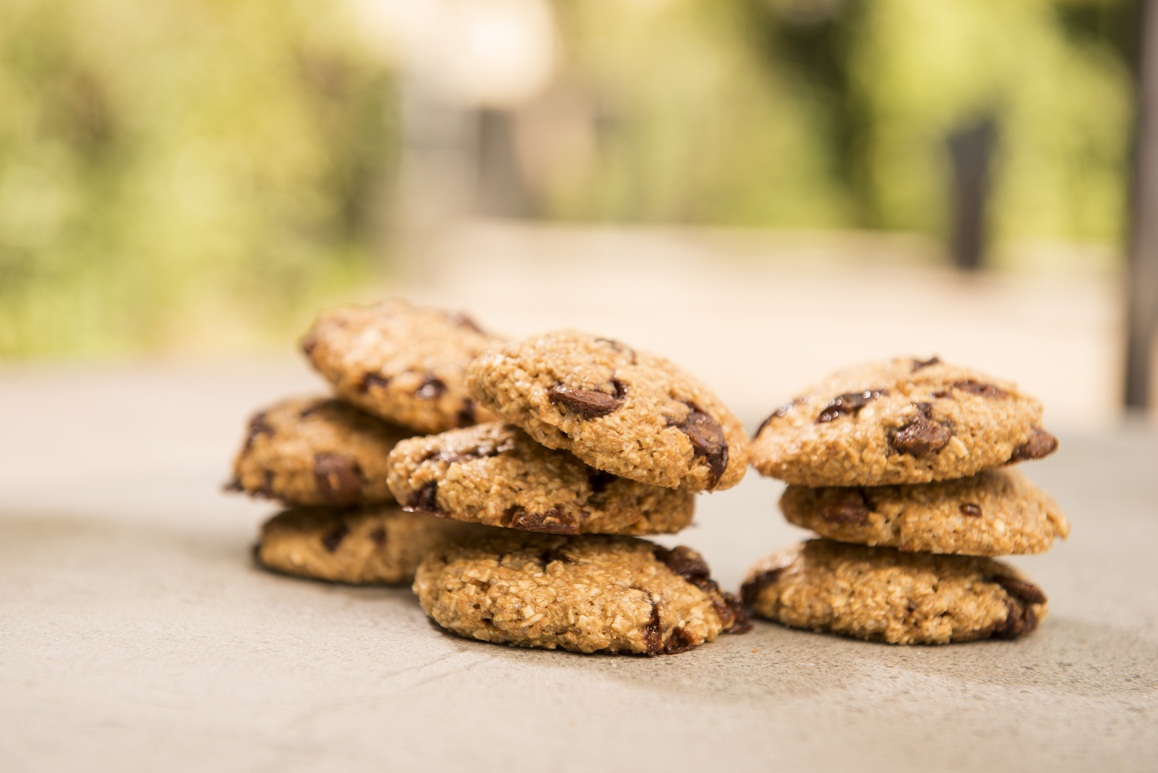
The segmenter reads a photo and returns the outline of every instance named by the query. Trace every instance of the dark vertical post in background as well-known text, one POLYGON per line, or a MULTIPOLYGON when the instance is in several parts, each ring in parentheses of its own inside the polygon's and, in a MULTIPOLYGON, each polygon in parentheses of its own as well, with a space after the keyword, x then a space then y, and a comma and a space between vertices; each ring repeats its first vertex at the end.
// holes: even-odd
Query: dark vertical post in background
POLYGON ((1125 403, 1128 408, 1146 408, 1150 401, 1153 345, 1158 319, 1158 9, 1154 0, 1140 3, 1141 25, 1141 43, 1131 210, 1132 217, 1128 263, 1127 314, 1127 348, 1125 386, 1125 403))
POLYGON ((950 209, 952 216, 951 250, 956 266, 963 270, 975 271, 981 267, 987 238, 987 208, 990 186, 990 170, 996 134, 995 122, 991 115, 952 133, 947 139, 952 165, 952 199, 950 209))

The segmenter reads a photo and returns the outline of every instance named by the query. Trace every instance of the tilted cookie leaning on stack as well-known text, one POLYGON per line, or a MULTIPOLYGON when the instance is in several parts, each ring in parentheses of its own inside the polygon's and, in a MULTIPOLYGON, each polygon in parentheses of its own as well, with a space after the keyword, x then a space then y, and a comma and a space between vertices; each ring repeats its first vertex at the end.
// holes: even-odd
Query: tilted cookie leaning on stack
POLYGON ((823 536, 765 558, 751 570, 741 593, 755 614, 786 625, 899 644, 959 642, 991 637, 1015 638, 1033 630, 1048 610, 1044 593, 1012 568, 993 560, 992 556, 1043 552, 1070 527, 1054 501, 1007 464, 1044 457, 1057 449, 1057 439, 1041 428, 1041 405, 1012 384, 934 359, 901 358, 839 371, 773 413, 757 431, 752 446, 752 463, 761 473, 789 483, 779 503, 788 520, 823 536))
POLYGON ((340 397, 285 400, 252 416, 228 489, 279 501, 291 507, 265 523, 253 556, 263 568, 296 576, 356 584, 409 584, 419 561, 438 541, 480 529, 403 511, 387 487, 387 457, 397 443, 417 432, 464 426, 476 420, 476 405, 465 393, 465 370, 473 357, 498 339, 486 334, 464 315, 392 301, 369 306, 340 308, 322 314, 303 340, 303 350, 340 397))
POLYGON ((471 396, 507 424, 493 423, 400 442, 388 458, 390 489, 408 510, 500 528, 487 536, 447 542, 432 551, 417 569, 414 587, 424 610, 442 627, 465 637, 514 645, 591 652, 655 654, 679 652, 747 627, 745 613, 735 598, 719 590, 702 558, 689 548, 666 549, 635 536, 676 532, 691 523, 695 492, 733 486, 743 477, 747 462, 747 436, 735 416, 708 390, 667 361, 605 338, 561 331, 492 348, 472 362, 467 378, 471 396))

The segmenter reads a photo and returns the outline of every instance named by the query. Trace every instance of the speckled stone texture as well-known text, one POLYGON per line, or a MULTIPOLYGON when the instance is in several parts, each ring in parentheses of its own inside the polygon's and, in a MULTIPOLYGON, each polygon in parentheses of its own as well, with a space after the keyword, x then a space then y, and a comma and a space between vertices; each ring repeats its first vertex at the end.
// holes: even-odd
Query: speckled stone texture
POLYGON ((836 372, 773 413, 758 429, 752 445, 752 463, 762 474, 804 486, 857 486, 920 483, 964 477, 1009 463, 1044 456, 1056 450, 1057 440, 1041 428, 1042 408, 1037 400, 1018 391, 1015 385, 967 368, 942 363, 937 359, 896 358, 890 361, 857 366, 836 372))
POLYGON ((780 508, 789 522, 840 542, 893 547, 899 550, 989 556, 1045 552, 1057 538, 1066 538, 1071 527, 1055 500, 1014 469, 985 471, 972 477, 941 482, 903 486, 810 488, 790 485, 780 499, 780 508))
POLYGON ((596 470, 565 451, 551 450, 535 442, 518 428, 498 423, 488 423, 435 435, 414 438, 399 444, 390 455, 388 483, 396 498, 408 509, 492 526, 561 534, 597 533, 642 535, 677 532, 692 523, 695 501, 693 493, 643 484, 596 470))
POLYGON ((619 341, 563 330, 492 348, 473 362, 467 377, 471 392, 505 421, 520 427, 538 442, 551 448, 567 450, 597 469, 648 484, 691 491, 720 490, 735 486, 743 477, 748 457, 748 438, 739 420, 709 389, 664 358, 635 350, 619 341))
POLYGON ((386 484, 386 460, 395 443, 412 434, 338 400, 327 398, 287 399, 251 416, 244 442, 233 463, 233 479, 227 488, 260 497, 272 498, 291 505, 368 505, 392 502, 393 498, 386 484))
POLYGON ((1043 592, 1014 569, 988 558, 899 552, 888 548, 873 548, 818 539, 770 555, 751 569, 741 591, 745 602, 756 615, 789 626, 896 644, 942 644, 990 638, 1016 638, 1032 632, 1047 613, 1047 600, 1043 592))
MULTIPOLYGON (((415 569, 424 556, 444 539, 471 533, 471 527, 401 510, 395 505, 355 510, 328 508, 295 508, 281 512, 263 524, 253 555, 259 565, 276 572, 299 577, 358 585, 373 584, 407 584, 413 580, 415 569)), ((485 531, 481 526, 473 531, 485 531)))
POLYGON ((413 587, 424 610, 441 626, 461 636, 489 642, 550 649, 560 648, 585 653, 628 653, 652 655, 680 652, 714 640, 720 633, 747 630, 746 616, 736 599, 720 591, 699 554, 688 548, 666 549, 646 541, 627 537, 601 536, 562 537, 505 531, 489 537, 464 541, 433 551, 418 569, 413 587))
POLYGON ((342 307, 322 313, 302 340, 301 347, 317 371, 328 380, 337 396, 385 419, 426 434, 494 419, 487 411, 480 411, 465 389, 465 369, 473 358, 499 339, 485 333, 466 315, 432 308, 416 307, 398 299, 369 306, 342 307))

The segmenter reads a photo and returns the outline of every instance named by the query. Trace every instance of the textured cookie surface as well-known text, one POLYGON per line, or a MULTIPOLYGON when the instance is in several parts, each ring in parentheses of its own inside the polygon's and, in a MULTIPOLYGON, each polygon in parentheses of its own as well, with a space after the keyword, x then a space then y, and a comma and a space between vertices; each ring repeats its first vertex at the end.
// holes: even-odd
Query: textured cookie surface
POLYGON ((795 484, 810 486, 846 486, 918 483, 964 477, 1009 463, 1044 456, 1056 450, 1057 439, 1040 428, 1042 410, 1039 401, 1018 391, 1014 384, 997 380, 970 369, 931 360, 900 358, 886 362, 857 366, 836 373, 774 412, 758 429, 751 450, 753 465, 763 474, 795 484))
POLYGON ((419 432, 437 432, 494 418, 489 413, 478 411, 475 401, 466 393, 464 375, 470 360, 498 339, 483 332, 466 316, 437 309, 415 307, 399 299, 370 306, 337 308, 321 314, 302 341, 302 349, 316 369, 327 379, 338 396, 376 415, 419 432))
POLYGON ((687 548, 665 549, 644 540, 627 537, 589 535, 569 537, 503 531, 492 537, 459 542, 433 551, 419 567, 413 587, 424 610, 442 627, 467 638, 520 646, 577 651, 653 655, 682 651, 715 639, 719 633, 747 630, 745 613, 734 597, 720 591, 699 554, 687 548))
POLYGON ((875 546, 889 546, 900 550, 988 556, 1045 552, 1057 537, 1067 538, 1070 526, 1055 500, 1015 470, 985 471, 972 477, 934 483, 902 486, 810 488, 790 485, 781 497, 780 507, 788 521, 837 541, 875 546))
POLYGON ((405 508, 451 518, 500 527, 560 534, 598 533, 639 535, 676 532, 690 524, 694 510, 694 493, 648 485, 593 469, 569 453, 541 446, 516 427, 495 422, 411 439, 398 444, 388 459, 390 489, 405 508))
POLYGON ((747 463, 747 437, 740 422, 707 388, 665 359, 632 349, 617 341, 565 330, 493 348, 472 363, 467 379, 473 394, 508 423, 519 426, 538 442, 549 447, 567 450, 597 469, 648 484, 694 491, 729 488, 741 480, 747 463))
POLYGON ((941 644, 989 638, 1016 638, 1031 632, 1047 613, 1047 601, 1043 592, 1013 569, 989 558, 900 552, 887 548, 872 548, 817 539, 767 557, 751 569, 742 591, 745 604, 758 616, 794 627, 898 644, 941 644))
POLYGON ((416 568, 424 556, 445 538, 471 531, 469 526, 404 511, 397 507, 388 505, 357 510, 329 508, 294 508, 278 514, 263 525, 254 555, 259 565, 277 572, 307 578, 354 584, 406 584, 411 582, 416 568))
POLYGON ((385 481, 387 456, 396 443, 411 434, 338 400, 326 398, 284 400, 250 418, 245 441, 234 462, 231 489, 296 505, 337 505, 376 504, 394 501, 385 481))

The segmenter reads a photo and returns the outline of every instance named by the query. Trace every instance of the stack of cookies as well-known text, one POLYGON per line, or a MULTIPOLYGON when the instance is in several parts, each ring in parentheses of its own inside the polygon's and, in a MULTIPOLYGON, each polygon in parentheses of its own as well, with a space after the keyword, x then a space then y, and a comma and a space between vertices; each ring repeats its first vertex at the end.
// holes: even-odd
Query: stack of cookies
POLYGON ((1041 427, 1042 405, 1010 384, 936 359, 901 358, 839 371, 774 412, 758 429, 751 450, 753 464, 762 474, 788 482, 779 506, 789 521, 822 536, 765 558, 751 570, 741 592, 747 605, 759 616, 791 626, 898 644, 961 642, 991 637, 1014 638, 1030 632, 1045 615, 1048 603, 1042 590, 993 556, 1044 552, 1070 528, 1055 502, 1009 465, 1046 456, 1057 448, 1057 440, 1041 427))
POLYGON ((464 637, 523 646, 590 652, 657 654, 682 651, 747 626, 742 606, 713 582, 702 558, 688 547, 666 549, 637 536, 678 532, 692 522, 695 492, 732 487, 743 477, 747 463, 747 437, 737 418, 707 389, 667 361, 612 340, 574 332, 558 332, 492 348, 471 363, 467 379, 471 396, 502 420, 399 442, 387 461, 389 489, 408 510, 496 528, 488 535, 442 543, 419 565, 413 585, 423 609, 441 626, 464 637))
POLYGON ((484 333, 464 315, 414 307, 399 300, 373 306, 342 308, 322 314, 301 343, 305 354, 331 385, 335 396, 284 400, 254 415, 235 461, 229 489, 279 501, 290 507, 264 524, 254 555, 259 564, 274 571, 310 578, 358 584, 409 584, 420 560, 437 542, 466 528, 400 509, 387 486, 387 457, 398 442, 417 433, 437 432, 491 417, 466 394, 465 371, 471 359, 499 339, 484 333))
POLYGON ((394 301, 373 306, 337 309, 321 315, 301 344, 311 362, 330 384, 335 397, 283 401, 253 416, 229 488, 290 505, 264 525, 254 554, 261 567, 296 576, 357 584, 412 582, 423 608, 440 626, 460 635, 484 641, 585 652, 656 654, 682 651, 747 626, 743 606, 713 581, 702 558, 686 546, 670 550, 637 537, 678 532, 692 522, 696 492, 733 487, 746 473, 748 438, 736 417, 707 389, 667 361, 607 339, 576 333, 554 333, 506 346, 464 316, 394 301))

